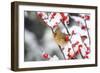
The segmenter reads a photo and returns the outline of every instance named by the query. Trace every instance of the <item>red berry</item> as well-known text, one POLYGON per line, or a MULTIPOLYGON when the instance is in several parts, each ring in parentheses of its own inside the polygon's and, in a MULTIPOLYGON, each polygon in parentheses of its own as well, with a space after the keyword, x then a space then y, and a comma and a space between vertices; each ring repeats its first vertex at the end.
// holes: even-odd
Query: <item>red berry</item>
POLYGON ((46 53, 42 55, 44 57, 42 58, 48 59, 48 54, 46 53))
POLYGON ((68 57, 70 58, 74 57, 72 55, 68 54, 68 57))
POLYGON ((90 51, 90 49, 91 48, 87 47, 87 50, 90 51))
POLYGON ((56 14, 55 12, 54 12, 51 17, 52 20, 56 14))
POLYGON ((86 51, 86 55, 90 53, 91 52, 86 51))
POLYGON ((64 16, 63 18, 64 22, 68 17, 66 16, 64 16))
POLYGON ((77 47, 82 48, 82 45, 81 44, 77 47))
POLYGON ((74 59, 75 58, 75 54, 72 54, 68 53, 68 55, 67 55, 69 59, 74 59))
POLYGON ((63 19, 64 16, 64 13, 63 12, 60 13, 63 19))
POLYGON ((83 42, 84 41, 87 39, 87 36, 83 35, 84 36, 80 36, 83 42))
POLYGON ((61 12, 60 15, 63 17, 60 19, 63 24, 64 24, 65 20, 67 24, 68 23, 69 25, 68 16, 65 16, 64 13, 61 12))
POLYGON ((44 16, 43 15, 41 12, 39 15, 38 13, 39 17, 40 17, 44 16))
POLYGON ((81 29, 85 30, 87 27, 83 25, 81 28, 81 29))
POLYGON ((83 57, 88 59, 90 57, 87 56, 85 56, 83 57))
POLYGON ((69 41, 69 36, 67 34, 65 38, 66 42, 69 41))
POLYGON ((86 15, 85 18, 86 20, 90 20, 90 16, 88 15, 86 15))

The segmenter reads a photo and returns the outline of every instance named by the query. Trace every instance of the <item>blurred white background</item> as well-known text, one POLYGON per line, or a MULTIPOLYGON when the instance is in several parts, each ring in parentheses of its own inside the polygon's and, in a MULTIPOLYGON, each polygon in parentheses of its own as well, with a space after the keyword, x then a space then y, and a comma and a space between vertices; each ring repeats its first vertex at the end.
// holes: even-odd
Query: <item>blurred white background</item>
MULTIPOLYGON (((11 10, 10 12, 11 6, 11 2, 16 0, 0 0, 0 73, 14 73, 14 72, 10 70, 11 54, 11 10)), ((82 72, 85 73, 99 73, 100 71, 100 64, 99 60, 100 62, 100 57, 98 57, 98 63, 99 61, 98 65, 99 63, 98 67, 94 67, 78 68, 62 69, 51 70, 47 70, 33 71, 26 71, 25 73, 34 73, 32 72, 38 73, 42 73, 40 72, 47 73, 56 73, 54 72, 58 73, 56 72, 69 73, 75 73, 73 72, 78 73, 82 72)), ((98 6, 98 13, 100 13, 100 0, 18 0, 21 1, 25 1, 38 2, 53 3, 68 4, 84 5, 89 5, 98 6)), ((100 14, 98 14, 98 27, 100 27, 99 22, 100 24, 99 17, 100 19, 100 14)), ((99 50, 100 46, 99 44, 98 49, 98 56, 100 56, 100 48, 99 50)), ((100 33, 98 33, 98 36, 99 38, 100 37, 100 33)), ((99 43, 100 43, 99 39, 100 40, 98 37, 98 44, 99 43)), ((100 31, 100 29, 97 30, 100 31)), ((23 73, 24 73, 24 71, 22 72, 23 73)))

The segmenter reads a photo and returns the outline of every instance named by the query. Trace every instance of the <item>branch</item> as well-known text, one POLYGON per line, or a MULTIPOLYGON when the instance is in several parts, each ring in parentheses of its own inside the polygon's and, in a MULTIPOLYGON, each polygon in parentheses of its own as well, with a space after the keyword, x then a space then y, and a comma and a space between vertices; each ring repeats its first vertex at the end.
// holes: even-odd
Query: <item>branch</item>
POLYGON ((87 30, 88 35, 89 39, 89 44, 91 44, 91 41, 89 33, 87 26, 86 19, 85 21, 84 19, 87 30))
POLYGON ((64 54, 60 45, 57 46, 59 47, 62 54, 65 60, 66 60, 66 58, 64 54))

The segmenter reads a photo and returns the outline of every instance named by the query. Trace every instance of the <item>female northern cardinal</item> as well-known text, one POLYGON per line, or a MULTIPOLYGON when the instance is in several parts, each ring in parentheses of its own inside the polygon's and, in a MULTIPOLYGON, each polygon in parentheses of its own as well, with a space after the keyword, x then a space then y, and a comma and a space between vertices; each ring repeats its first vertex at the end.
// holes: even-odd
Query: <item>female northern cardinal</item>
POLYGON ((53 35, 55 40, 58 45, 59 45, 62 49, 65 45, 69 40, 69 35, 66 34, 61 32, 60 28, 57 26, 52 30, 53 32, 53 35), (56 31, 53 31, 54 29, 56 31))

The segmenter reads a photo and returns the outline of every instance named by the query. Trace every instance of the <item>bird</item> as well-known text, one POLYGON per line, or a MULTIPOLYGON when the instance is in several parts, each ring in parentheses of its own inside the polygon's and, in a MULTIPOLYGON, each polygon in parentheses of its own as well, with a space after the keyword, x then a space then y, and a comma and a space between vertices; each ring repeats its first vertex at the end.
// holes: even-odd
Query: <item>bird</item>
POLYGON ((61 49, 64 49, 64 46, 68 43, 69 39, 69 35, 62 32, 61 31, 60 27, 59 26, 55 26, 52 30, 54 39, 55 41, 61 49))

